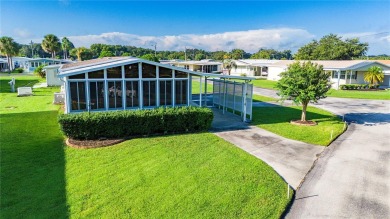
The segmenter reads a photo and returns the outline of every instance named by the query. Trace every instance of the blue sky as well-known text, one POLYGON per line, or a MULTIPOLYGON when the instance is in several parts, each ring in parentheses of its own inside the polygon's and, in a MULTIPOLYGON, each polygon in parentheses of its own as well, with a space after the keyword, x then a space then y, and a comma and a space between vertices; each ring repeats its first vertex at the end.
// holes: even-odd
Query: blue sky
POLYGON ((235 1, 75 1, 71 0, 49 1, 13 1, 1 0, 1 35, 12 36, 18 43, 24 43, 32 41, 39 42, 45 34, 52 33, 60 37, 68 36, 76 46, 88 46, 93 43, 99 43, 122 44, 148 47, 156 42, 158 49, 166 49, 179 50, 186 47, 202 48, 208 50, 242 48, 250 52, 255 52, 261 47, 280 49, 290 49, 294 51, 313 39, 318 39, 327 34, 333 33, 346 37, 360 37, 361 41, 370 42, 369 54, 390 53, 390 1, 235 1))

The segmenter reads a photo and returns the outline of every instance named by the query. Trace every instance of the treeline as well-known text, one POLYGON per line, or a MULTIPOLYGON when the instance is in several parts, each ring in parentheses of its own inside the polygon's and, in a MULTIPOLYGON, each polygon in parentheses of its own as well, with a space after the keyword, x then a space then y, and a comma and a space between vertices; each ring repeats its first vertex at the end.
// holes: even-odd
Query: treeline
POLYGON ((215 60, 236 59, 264 59, 289 60, 293 59, 302 60, 340 60, 363 59, 390 59, 388 55, 373 56, 367 57, 368 43, 360 42, 358 38, 346 39, 345 40, 341 37, 334 34, 327 35, 317 41, 315 40, 303 46, 294 54, 289 50, 277 51, 279 50, 260 48, 257 52, 252 54, 240 49, 234 49, 230 51, 207 51, 200 49, 187 49, 184 51, 156 51, 152 49, 132 46, 121 45, 93 44, 88 48, 84 47, 75 47, 68 38, 64 37, 60 40, 56 35, 49 34, 44 36, 42 43, 19 44, 13 41, 13 39, 5 36, 0 38, 0 49, 1 55, 8 57, 17 56, 30 57, 49 57, 61 59, 85 60, 102 57, 121 56, 130 56, 143 58, 154 61, 178 59, 185 60, 194 60, 211 59, 215 60))

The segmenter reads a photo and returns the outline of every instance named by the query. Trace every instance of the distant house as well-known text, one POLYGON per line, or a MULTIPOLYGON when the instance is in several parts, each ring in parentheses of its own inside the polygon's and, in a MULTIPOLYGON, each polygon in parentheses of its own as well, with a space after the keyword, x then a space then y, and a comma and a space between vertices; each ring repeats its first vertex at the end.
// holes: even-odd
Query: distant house
POLYGON ((68 60, 59 59, 45 58, 33 58, 35 59, 31 59, 27 60, 28 73, 29 72, 33 72, 35 69, 36 68, 41 65, 47 65, 45 66, 52 65, 57 65, 62 64, 71 63, 74 61, 68 60))
POLYGON ((60 65, 48 65, 43 68, 46 74, 46 80, 47 86, 61 86, 65 83, 58 77, 58 69, 62 66, 60 65))
MULTIPOLYGON (((382 63, 379 61, 357 60, 346 60, 338 61, 340 60, 322 61, 315 60, 311 62, 322 65, 324 70, 331 74, 330 80, 334 89, 339 89, 339 85, 350 84, 364 84, 368 83, 364 81, 364 73, 372 66, 377 66, 381 67, 385 74, 384 82, 379 85, 386 87, 390 87, 390 66, 382 63)), ((280 61, 267 65, 268 69, 267 80, 280 80, 280 73, 286 70, 288 66, 297 61, 291 60, 280 60, 280 61)))
POLYGON ((252 85, 247 83, 254 78, 207 73, 194 71, 171 65, 159 63, 132 57, 107 57, 102 58, 61 65, 58 76, 64 81, 65 93, 65 112, 69 113, 87 111, 103 111, 114 110, 147 109, 162 106, 181 106, 196 105, 201 106, 207 103, 207 97, 203 94, 203 87, 207 92, 207 86, 202 86, 202 78, 204 83, 213 78, 215 83, 213 87, 214 96, 212 102, 213 105, 217 105, 225 110, 230 106, 238 111, 241 110, 244 120, 247 114, 251 116, 252 102, 252 85), (197 78, 199 81, 199 94, 193 94, 198 97, 193 100, 192 89, 192 81, 197 78), (230 80, 224 80, 227 79, 239 79, 245 82, 234 82, 230 80), (233 87, 229 90, 227 87, 233 87))
POLYGON ((241 75, 259 77, 264 76, 265 78, 268 74, 268 65, 280 61, 278 60, 257 59, 241 59, 239 60, 234 60, 234 61, 237 66, 236 68, 232 68, 231 71, 231 75, 241 75))
POLYGON ((8 70, 8 63, 6 59, 0 59, 0 72, 4 72, 8 70))
POLYGON ((222 71, 222 64, 221 62, 217 62, 209 59, 204 59, 206 60, 194 61, 172 60, 162 61, 161 62, 161 63, 170 65, 186 69, 192 71, 208 73, 221 73, 222 71))

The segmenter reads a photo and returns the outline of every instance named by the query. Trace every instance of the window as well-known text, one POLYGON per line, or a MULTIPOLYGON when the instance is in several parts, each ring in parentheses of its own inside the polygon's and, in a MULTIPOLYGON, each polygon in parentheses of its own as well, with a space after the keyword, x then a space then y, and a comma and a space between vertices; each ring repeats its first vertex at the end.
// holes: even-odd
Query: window
POLYGON ((80 74, 69 76, 69 79, 85 79, 85 74, 83 73, 81 74, 80 74))
POLYGON ((185 72, 175 70, 175 78, 187 78, 187 73, 185 72))
POLYGON ((172 78, 172 70, 167 68, 161 67, 159 67, 159 77, 162 78, 172 78))
POLYGON ((139 78, 139 72, 138 63, 133 64, 127 65, 124 66, 125 72, 125 78, 139 78))
POLYGON ((147 107, 156 106, 156 81, 143 81, 143 106, 147 107))
POLYGON ((178 105, 187 104, 187 90, 188 92, 187 85, 187 80, 177 80, 179 81, 175 81, 175 104, 178 105))
POLYGON ((172 81, 170 80, 166 80, 168 81, 160 81, 160 105, 167 106, 172 105, 172 81))
POLYGON ((86 110, 86 97, 85 86, 85 82, 70 82, 70 101, 71 99, 70 111, 85 110, 86 110))
POLYGON ((352 72, 352 74, 351 76, 351 72, 347 72, 347 79, 355 79, 356 81, 357 77, 357 71, 352 72))
MULTIPOLYGON (((338 79, 338 72, 337 71, 333 71, 332 74, 332 78, 334 79, 338 79)), ((340 74, 340 79, 345 79, 346 72, 345 71, 341 71, 340 74)))
POLYGON ((95 81, 97 82, 92 81, 94 82, 89 82, 89 86, 90 104, 90 108, 91 110, 104 109, 105 107, 105 103, 104 98, 105 100, 105 95, 104 82, 102 81, 95 81))
POLYGON ((103 79, 104 77, 104 70, 100 70, 96 71, 90 72, 88 74, 88 78, 91 79, 91 78, 94 79, 103 79))
POLYGON ((138 81, 127 81, 126 84, 126 107, 138 107, 139 105, 138 85, 138 81))
POLYGON ((142 77, 145 78, 156 78, 156 67, 155 65, 145 64, 147 63, 142 63, 142 77))
POLYGON ((189 69, 189 65, 184 65, 185 70, 186 69, 189 69))
POLYGON ((121 66, 117 66, 119 67, 115 67, 107 69, 107 78, 122 78, 122 72, 121 68, 122 70, 121 66))
POLYGON ((109 108, 113 109, 118 108, 122 108, 122 82, 120 81, 109 81, 108 84, 108 96, 109 108))

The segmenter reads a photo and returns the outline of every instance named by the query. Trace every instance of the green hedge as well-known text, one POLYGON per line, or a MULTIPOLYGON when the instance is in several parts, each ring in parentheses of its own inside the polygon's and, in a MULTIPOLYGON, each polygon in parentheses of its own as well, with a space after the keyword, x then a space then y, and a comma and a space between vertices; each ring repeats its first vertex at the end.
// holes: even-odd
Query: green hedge
POLYGON ((374 89, 378 89, 379 87, 379 85, 375 85, 361 84, 347 84, 345 85, 340 85, 340 89, 343 90, 359 90, 374 89))
POLYGON ((66 136, 74 139, 87 140, 93 140, 103 138, 122 138, 134 136, 180 133, 206 131, 210 128, 213 118, 213 114, 211 110, 207 108, 191 107, 158 108, 149 110, 134 110, 118 111, 98 112, 88 113, 88 112, 73 114, 63 114, 59 115, 58 119, 61 129, 66 136))

